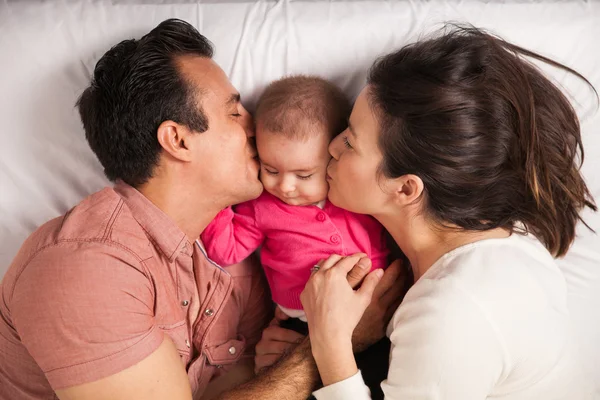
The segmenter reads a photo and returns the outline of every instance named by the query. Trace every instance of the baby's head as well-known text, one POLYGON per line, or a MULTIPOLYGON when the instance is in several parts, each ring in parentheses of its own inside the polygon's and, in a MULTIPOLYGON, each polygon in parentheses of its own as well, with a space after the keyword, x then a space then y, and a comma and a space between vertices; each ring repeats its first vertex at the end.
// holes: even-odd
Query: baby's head
POLYGON ((255 115, 256 127, 256 143, 261 164, 260 177, 266 191, 288 204, 300 206, 314 204, 326 199, 328 190, 326 171, 329 160, 328 146, 332 138, 345 129, 351 110, 351 103, 338 87, 321 78, 305 76, 294 76, 281 79, 270 84, 260 98, 255 115))

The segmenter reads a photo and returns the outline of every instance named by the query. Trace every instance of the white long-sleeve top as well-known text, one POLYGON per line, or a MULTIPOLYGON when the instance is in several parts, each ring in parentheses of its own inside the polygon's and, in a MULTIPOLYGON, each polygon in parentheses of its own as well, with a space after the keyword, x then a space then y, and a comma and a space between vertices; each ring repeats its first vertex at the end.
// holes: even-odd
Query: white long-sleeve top
MULTIPOLYGON (((561 272, 547 250, 534 237, 515 234, 507 238, 483 240, 457 248, 441 257, 411 288, 390 322, 387 333, 392 343, 388 378, 381 384, 387 400, 484 400, 577 400, 591 399, 589 382, 585 381, 576 357, 567 305, 567 288, 561 272)), ((316 391, 314 395, 318 400, 371 399, 359 371, 355 376, 316 391)))

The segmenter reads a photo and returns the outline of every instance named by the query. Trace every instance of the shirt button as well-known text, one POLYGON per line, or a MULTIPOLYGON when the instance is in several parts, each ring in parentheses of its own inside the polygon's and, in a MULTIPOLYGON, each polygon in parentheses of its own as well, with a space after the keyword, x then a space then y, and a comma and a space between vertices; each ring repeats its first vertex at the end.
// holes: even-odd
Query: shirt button
POLYGON ((323 212, 319 212, 316 217, 317 220, 321 222, 325 221, 326 219, 326 217, 324 213, 323 212))
POLYGON ((231 355, 234 355, 236 352, 236 348, 233 346, 228 349, 228 350, 231 355))
POLYGON ((337 235, 332 235, 330 239, 332 243, 335 243, 336 244, 340 242, 340 237, 337 235))
POLYGON ((190 348, 190 344, 189 340, 186 339, 185 343, 188 348, 190 348))
POLYGON ((182 306, 184 306, 184 307, 189 305, 189 301, 187 300, 182 301, 182 306))
POLYGON ((206 316, 210 316, 209 317, 214 315, 214 310, 209 308, 205 310, 204 313, 206 316))

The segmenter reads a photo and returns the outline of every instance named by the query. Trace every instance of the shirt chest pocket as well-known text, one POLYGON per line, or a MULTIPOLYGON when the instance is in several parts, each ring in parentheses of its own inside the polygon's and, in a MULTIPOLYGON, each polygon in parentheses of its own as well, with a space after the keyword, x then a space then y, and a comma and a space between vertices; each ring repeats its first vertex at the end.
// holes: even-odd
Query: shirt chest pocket
POLYGON ((184 320, 171 325, 159 325, 159 328, 167 335, 168 335, 173 342, 185 366, 190 362, 191 356, 191 342, 189 336, 189 331, 185 320, 184 320))
POLYGON ((241 335, 237 335, 236 339, 231 339, 221 344, 209 345, 204 348, 204 353, 209 363, 214 366, 221 367, 236 363, 244 353, 246 348, 246 339, 241 335))

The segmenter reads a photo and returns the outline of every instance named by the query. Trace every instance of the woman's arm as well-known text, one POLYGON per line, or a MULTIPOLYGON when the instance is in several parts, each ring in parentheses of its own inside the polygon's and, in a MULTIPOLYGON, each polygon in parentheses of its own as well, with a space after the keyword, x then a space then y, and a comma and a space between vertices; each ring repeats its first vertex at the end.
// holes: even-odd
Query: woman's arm
POLYGON ((348 281, 349 270, 357 264, 365 264, 365 270, 370 268, 371 262, 361 254, 343 258, 335 255, 320 264, 321 269, 312 275, 301 297, 307 317, 314 356, 325 388, 314 393, 317 398, 338 399, 346 398, 361 399, 370 399, 369 391, 362 381, 354 359, 353 349, 358 345, 363 348, 380 339, 384 333, 384 327, 400 300, 404 291, 400 271, 399 263, 392 264, 385 273, 380 269, 371 272, 356 291, 348 281), (386 320, 379 324, 376 319, 386 320), (366 318, 373 314, 374 319, 366 318))

